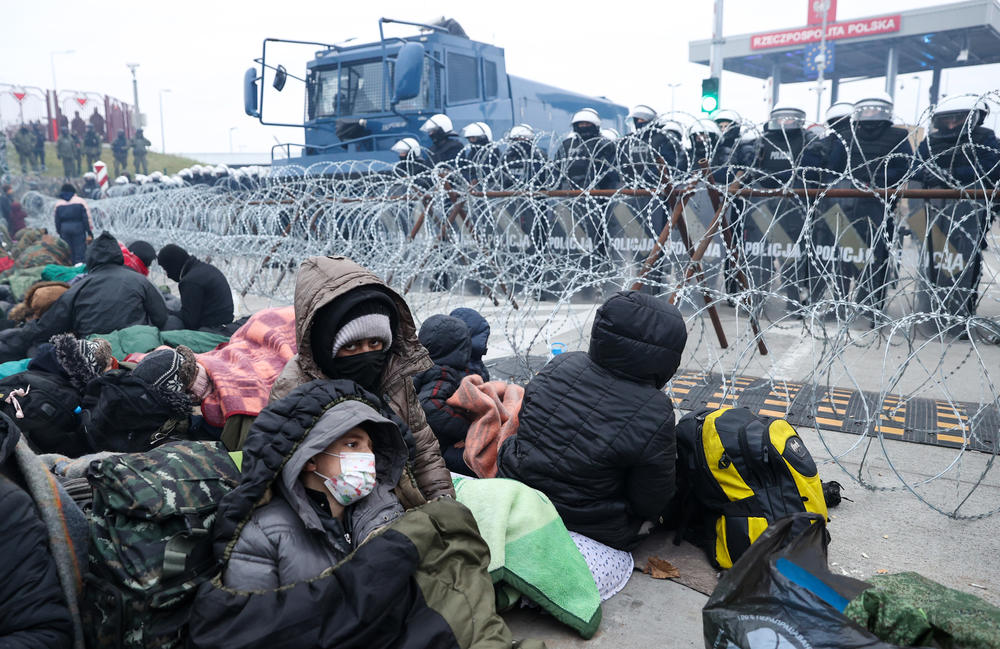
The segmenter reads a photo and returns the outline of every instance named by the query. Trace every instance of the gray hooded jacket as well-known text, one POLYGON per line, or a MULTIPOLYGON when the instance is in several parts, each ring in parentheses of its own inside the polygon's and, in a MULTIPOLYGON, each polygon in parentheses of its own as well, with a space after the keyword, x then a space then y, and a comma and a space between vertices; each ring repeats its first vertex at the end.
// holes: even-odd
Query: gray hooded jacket
POLYGON ((223 574, 224 586, 244 590, 267 590, 315 578, 326 569, 335 565, 376 530, 399 517, 405 511, 391 489, 400 480, 407 457, 407 449, 397 426, 370 407, 356 400, 347 400, 333 407, 319 418, 285 464, 276 483, 277 491, 269 502, 256 510, 241 531, 223 574), (298 476, 308 461, 352 428, 364 423, 371 437, 376 458, 376 484, 373 493, 345 509, 344 524, 346 538, 336 538, 322 523, 298 476))

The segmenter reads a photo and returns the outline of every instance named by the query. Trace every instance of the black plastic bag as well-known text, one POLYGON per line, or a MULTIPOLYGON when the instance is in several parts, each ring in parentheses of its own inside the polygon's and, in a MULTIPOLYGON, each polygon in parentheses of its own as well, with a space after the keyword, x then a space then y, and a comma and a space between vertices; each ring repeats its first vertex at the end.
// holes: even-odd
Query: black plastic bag
POLYGON ((844 616, 842 612, 849 602, 871 586, 866 582, 831 573, 827 566, 828 536, 821 516, 804 513, 777 520, 765 531, 728 572, 723 575, 703 610, 703 627, 706 649, 898 649, 893 645, 885 643, 844 616), (792 530, 801 528, 803 517, 816 521, 797 537, 792 530))

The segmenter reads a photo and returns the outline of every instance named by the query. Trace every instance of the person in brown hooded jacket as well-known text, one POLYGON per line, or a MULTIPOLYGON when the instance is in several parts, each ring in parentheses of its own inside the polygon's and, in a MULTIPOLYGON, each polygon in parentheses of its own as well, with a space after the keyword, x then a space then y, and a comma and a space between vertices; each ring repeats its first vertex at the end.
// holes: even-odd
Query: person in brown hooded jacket
POLYGON ((412 381, 413 376, 434 366, 427 352, 420 344, 412 315, 404 299, 373 273, 345 257, 313 257, 302 263, 297 274, 294 299, 298 353, 290 359, 272 387, 270 401, 281 399, 302 383, 321 378, 345 378, 352 379, 383 398, 411 429, 416 446, 413 473, 420 492, 428 501, 443 495, 455 496, 450 475, 441 456, 437 439, 428 425, 412 381), (362 338, 376 338, 385 343, 383 347, 370 352, 362 338), (352 348, 352 355, 345 357, 343 347, 352 348), (388 317, 388 331, 383 325, 388 317))

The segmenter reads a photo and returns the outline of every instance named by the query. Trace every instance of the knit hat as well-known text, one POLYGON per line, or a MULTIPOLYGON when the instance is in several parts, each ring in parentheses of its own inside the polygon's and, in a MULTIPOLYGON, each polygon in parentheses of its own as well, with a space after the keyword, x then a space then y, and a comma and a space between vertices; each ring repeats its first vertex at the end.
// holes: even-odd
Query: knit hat
POLYGON ((212 382, 204 366, 198 362, 196 376, 191 388, 191 393, 196 397, 198 401, 203 401, 212 390, 212 382))
POLYGON ((153 262, 157 260, 157 253, 151 244, 145 241, 138 240, 131 243, 126 247, 134 254, 149 268, 153 262))
POLYGON ((77 339, 73 334, 61 334, 52 337, 50 341, 54 348, 56 357, 60 365, 74 387, 82 392, 90 380, 106 372, 116 364, 109 341, 99 338, 91 340, 77 339))
POLYGON ((331 357, 336 357, 339 350, 347 344, 358 341, 373 338, 382 340, 386 349, 392 345, 392 327, 390 317, 392 311, 379 301, 367 300, 358 304, 344 315, 343 324, 336 333, 331 352, 331 357))
POLYGON ((179 281, 181 272, 190 255, 186 250, 174 244, 168 244, 161 248, 157 256, 157 260, 159 264, 164 270, 168 278, 175 281, 179 281))
POLYGON ((132 371, 132 375, 141 379, 151 386, 173 393, 186 393, 190 391, 195 381, 197 373, 197 362, 193 352, 185 346, 179 345, 176 349, 162 348, 155 350, 144 357, 132 371))

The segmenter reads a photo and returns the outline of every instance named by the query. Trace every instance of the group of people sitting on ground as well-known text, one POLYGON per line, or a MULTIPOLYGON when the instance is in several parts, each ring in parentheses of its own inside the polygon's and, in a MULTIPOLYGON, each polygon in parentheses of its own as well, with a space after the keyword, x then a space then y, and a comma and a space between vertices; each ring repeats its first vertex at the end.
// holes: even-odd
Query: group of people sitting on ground
MULTIPOLYGON (((190 639, 193 646, 264 646, 275 640, 332 646, 346 633, 369 633, 373 647, 403 637, 426 637, 428 647, 445 637, 491 638, 511 647, 510 631, 497 615, 488 564, 490 554, 468 509, 455 502, 455 476, 478 477, 470 467, 462 426, 469 427, 469 412, 448 403, 458 384, 494 385, 484 364, 490 324, 471 308, 428 318, 418 332, 406 300, 371 272, 341 256, 306 259, 296 278, 293 322, 263 330, 262 338, 294 338, 284 362, 260 381, 268 402, 240 411, 253 421, 231 448, 242 452, 240 483, 220 500, 212 536, 221 571, 202 586, 191 608, 190 639), (443 573, 453 582, 443 590, 429 585, 443 573)), ((678 366, 687 339, 684 322, 674 305, 626 290, 611 297, 597 312, 589 351, 562 354, 546 365, 525 389, 516 430, 504 440, 493 440, 496 474, 546 493, 567 527, 617 549, 633 549, 666 510, 674 491, 674 414, 663 387, 678 366)), ((0 517, 19 516, 38 538, 34 548, 17 547, 24 560, 8 563, 0 600, 4 611, 18 606, 17 589, 50 583, 45 620, 23 627, 24 616, 0 616, 0 636, 31 638, 31 646, 70 647, 77 608, 89 606, 90 591, 56 586, 61 578, 58 548, 45 540, 38 514, 25 508, 35 492, 9 460, 21 425, 25 451, 56 453, 65 463, 142 450, 179 440, 218 440, 223 431, 201 423, 223 379, 208 357, 226 348, 196 354, 184 346, 160 348, 144 356, 115 359, 106 340, 76 338, 102 326, 77 308, 101 295, 130 302, 132 322, 150 313, 162 324, 168 317, 160 295, 141 274, 123 267, 118 241, 105 232, 91 244, 87 258, 115 268, 89 273, 92 292, 70 288, 68 303, 58 307, 62 331, 56 336, 48 311, 34 335, 30 371, 60 373, 80 395, 79 424, 61 436, 45 436, 32 426, 31 389, 15 394, 23 418, 0 416, 8 432, 0 442, 1 486, 13 495, 0 501, 0 517), (142 400, 163 405, 160 425, 131 426, 142 400), (114 399, 128 383, 148 392, 146 398, 114 399)), ((161 249, 158 260, 170 276, 199 277, 201 264, 175 247, 161 249)), ((233 340, 280 311, 274 308, 255 315, 233 336, 233 340)), ((125 311, 123 301, 110 311, 125 311)))

